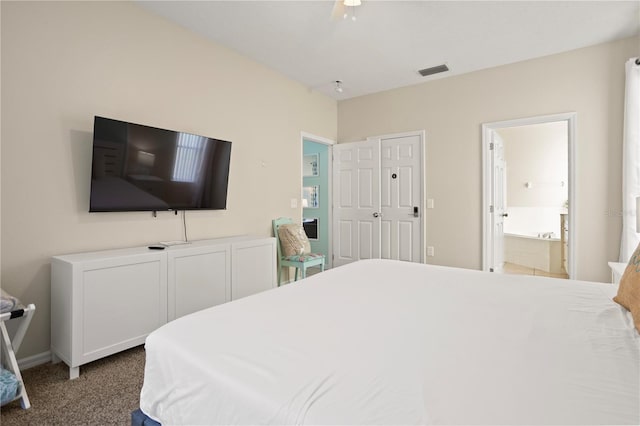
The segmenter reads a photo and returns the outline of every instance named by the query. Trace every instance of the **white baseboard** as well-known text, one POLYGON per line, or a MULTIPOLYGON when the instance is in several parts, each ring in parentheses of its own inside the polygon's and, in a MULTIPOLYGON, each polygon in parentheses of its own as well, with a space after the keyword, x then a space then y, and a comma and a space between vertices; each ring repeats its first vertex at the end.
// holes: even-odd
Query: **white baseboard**
POLYGON ((24 370, 40 365, 45 364, 51 361, 51 354, 50 350, 45 352, 28 357, 17 360, 20 370, 24 370))

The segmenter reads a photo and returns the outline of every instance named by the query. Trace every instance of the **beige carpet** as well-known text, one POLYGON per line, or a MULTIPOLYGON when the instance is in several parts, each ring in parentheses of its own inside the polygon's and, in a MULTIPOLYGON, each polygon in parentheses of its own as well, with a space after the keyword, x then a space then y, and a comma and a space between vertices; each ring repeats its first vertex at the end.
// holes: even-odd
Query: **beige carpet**
POLYGON ((144 370, 144 347, 140 346, 91 363, 80 368, 80 378, 70 381, 68 377, 68 369, 64 363, 42 365, 23 371, 23 377, 32 407, 26 411, 21 408, 18 400, 0 408, 0 418, 2 426, 11 425, 130 425, 130 412, 138 408, 140 391, 142 385, 144 370))

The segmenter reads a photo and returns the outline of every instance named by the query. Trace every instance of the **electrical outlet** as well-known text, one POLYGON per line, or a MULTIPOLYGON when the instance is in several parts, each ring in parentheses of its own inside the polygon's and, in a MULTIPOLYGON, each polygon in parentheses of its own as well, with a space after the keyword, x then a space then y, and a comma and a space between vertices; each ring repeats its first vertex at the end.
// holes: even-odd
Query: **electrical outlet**
POLYGON ((433 257, 434 255, 434 247, 432 246, 428 246, 427 249, 427 256, 433 257))

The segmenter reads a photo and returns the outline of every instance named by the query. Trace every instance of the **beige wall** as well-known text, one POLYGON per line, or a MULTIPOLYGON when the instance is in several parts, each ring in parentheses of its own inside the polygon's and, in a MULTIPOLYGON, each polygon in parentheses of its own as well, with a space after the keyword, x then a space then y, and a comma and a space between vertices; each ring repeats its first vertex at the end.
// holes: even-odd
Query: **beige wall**
POLYGON ((621 224, 621 150, 624 83, 624 64, 627 59, 638 54, 639 37, 628 39, 551 56, 490 69, 343 101, 338 104, 339 142, 361 140, 368 136, 426 129, 426 197, 435 199, 435 209, 426 211, 426 243, 435 247, 436 257, 427 258, 430 263, 480 269, 482 265, 482 170, 481 123, 573 111, 577 112, 577 221, 577 279, 607 281, 610 277, 606 261, 618 259, 621 224))
POLYGON ((504 157, 506 164, 507 207, 563 207, 568 199, 568 121, 528 125, 495 130, 502 138, 504 146, 504 157))
POLYGON ((282 215, 300 217, 300 209, 290 209, 290 198, 300 198, 301 131, 335 139, 337 132, 337 106, 334 100, 313 92, 275 72, 155 16, 130 2, 1 2, 2 75, 2 154, 1 173, 2 211, 2 286, 26 302, 34 302, 38 309, 18 357, 22 358, 49 350, 50 256, 72 252, 141 245, 182 238, 181 218, 165 211, 154 219, 149 212, 88 214, 93 115, 98 115, 230 140, 233 144, 227 211, 186 212, 189 238, 194 239, 240 234, 270 235, 271 219, 282 215))

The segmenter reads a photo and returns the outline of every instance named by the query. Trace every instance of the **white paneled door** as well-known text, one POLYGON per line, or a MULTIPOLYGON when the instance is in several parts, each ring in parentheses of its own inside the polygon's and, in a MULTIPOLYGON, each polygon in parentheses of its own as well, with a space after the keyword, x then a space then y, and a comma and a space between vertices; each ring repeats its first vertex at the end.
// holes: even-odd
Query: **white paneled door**
POLYGON ((334 145, 334 219, 333 223, 334 235, 334 266, 338 266, 361 259, 380 258, 380 160, 379 143, 375 140, 334 145))
POLYGON ((421 152, 421 137, 417 135, 401 137, 380 139, 381 161, 381 257, 385 259, 393 259, 414 262, 421 262, 421 223, 422 219, 421 172, 422 157, 421 152))
POLYGON ((398 135, 370 138, 366 141, 334 145, 334 261, 336 266, 362 259, 381 258, 417 262, 423 262, 423 248, 422 135, 418 134, 398 135))

